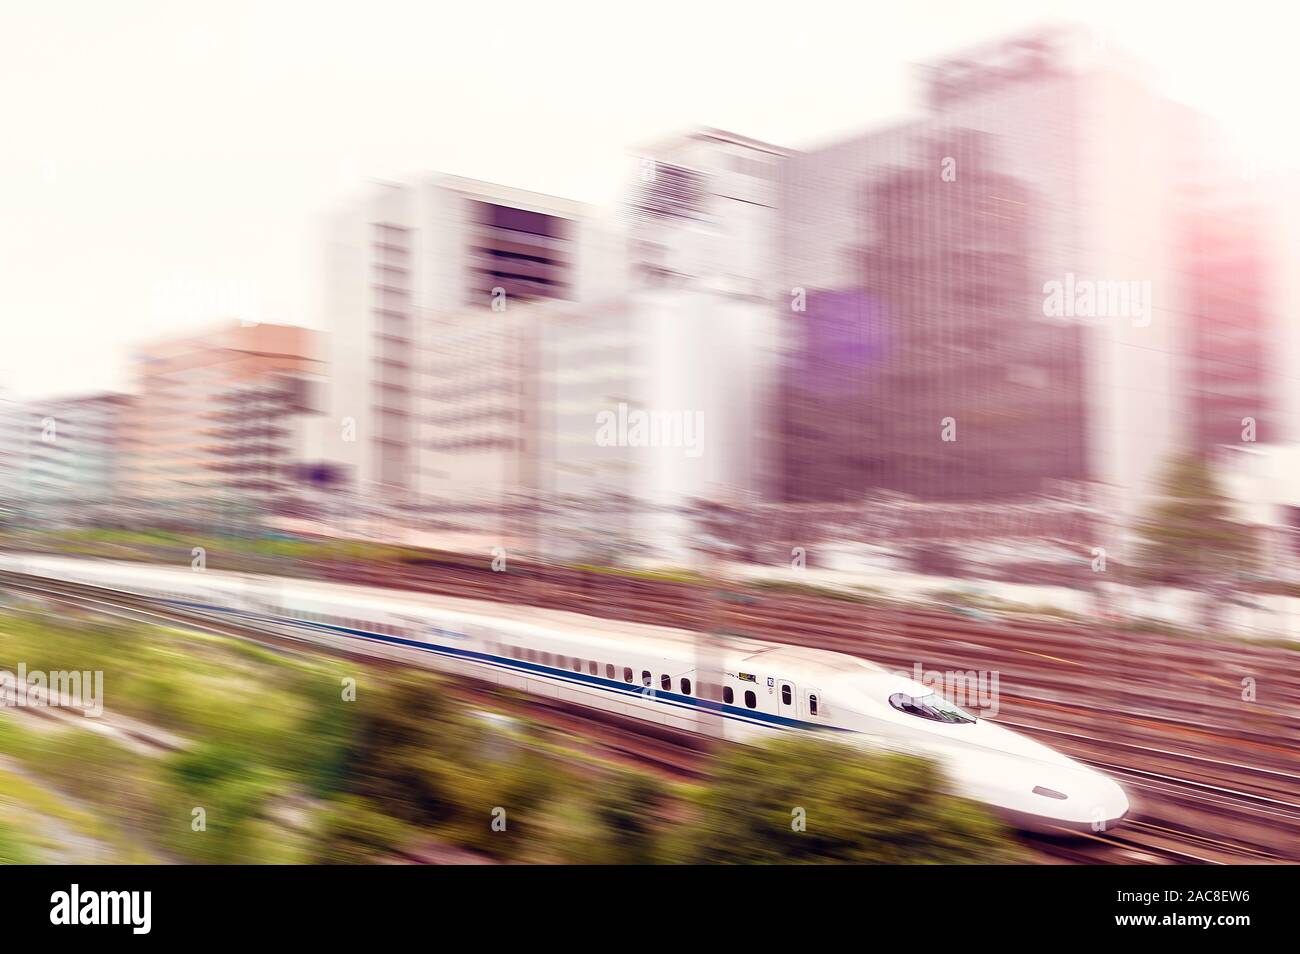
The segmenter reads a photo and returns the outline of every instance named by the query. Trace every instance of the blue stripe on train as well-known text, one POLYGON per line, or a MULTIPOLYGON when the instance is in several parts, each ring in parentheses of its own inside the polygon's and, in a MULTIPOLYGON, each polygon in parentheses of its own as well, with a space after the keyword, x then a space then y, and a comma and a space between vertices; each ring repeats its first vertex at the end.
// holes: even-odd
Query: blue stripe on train
POLYGON ((345 635, 452 657, 458 657, 526 673, 531 672, 568 682, 574 682, 628 695, 635 695, 678 708, 711 711, 735 721, 786 728, 850 731, 841 727, 813 723, 667 691, 481 652, 307 620, 252 613, 215 605, 176 600, 165 600, 169 604, 277 623, 289 623, 309 629, 345 635))

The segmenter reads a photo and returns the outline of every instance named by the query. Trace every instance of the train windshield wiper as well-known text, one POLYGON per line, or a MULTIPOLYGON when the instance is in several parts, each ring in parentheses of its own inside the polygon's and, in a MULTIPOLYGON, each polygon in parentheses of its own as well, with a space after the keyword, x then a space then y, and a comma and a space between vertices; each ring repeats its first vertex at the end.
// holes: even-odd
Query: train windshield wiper
POLYGON ((949 724, 970 724, 976 722, 976 718, 938 694, 932 693, 922 697, 914 697, 901 693, 891 695, 889 701, 893 707, 909 714, 949 724))

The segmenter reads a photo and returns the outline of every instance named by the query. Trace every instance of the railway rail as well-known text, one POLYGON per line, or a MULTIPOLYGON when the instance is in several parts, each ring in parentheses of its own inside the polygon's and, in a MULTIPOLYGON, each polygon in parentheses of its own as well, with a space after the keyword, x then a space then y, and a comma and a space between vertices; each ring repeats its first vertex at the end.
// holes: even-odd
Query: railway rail
MULTIPOLYGON (((1221 643, 1186 643, 1164 634, 1136 634, 1115 628, 1044 621, 977 621, 928 608, 899 607, 759 590, 737 592, 682 583, 626 579, 562 568, 526 568, 507 584, 499 574, 460 567, 383 575, 371 568, 334 566, 319 576, 457 596, 545 606, 612 618, 697 628, 855 653, 910 670, 912 658, 929 668, 1000 669, 1005 683, 998 720, 1116 775, 1134 795, 1135 813, 1122 829, 1071 842, 1037 838, 1026 842, 1045 858, 1070 862, 1269 863, 1300 861, 1300 782, 1290 741, 1300 736, 1300 683, 1290 650, 1221 643), (1271 692, 1270 707, 1260 711, 1230 694, 1241 672, 1251 672, 1271 692)), ((697 738, 649 740, 644 724, 612 726, 610 716, 561 706, 544 715, 561 731, 579 732, 610 756, 646 764, 675 777, 691 777, 702 770, 697 738)))

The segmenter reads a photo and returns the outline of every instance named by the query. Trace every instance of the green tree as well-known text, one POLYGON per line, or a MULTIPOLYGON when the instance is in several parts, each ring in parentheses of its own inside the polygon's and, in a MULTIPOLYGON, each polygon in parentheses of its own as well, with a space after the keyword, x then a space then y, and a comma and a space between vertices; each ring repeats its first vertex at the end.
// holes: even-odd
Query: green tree
POLYGON ((974 802, 953 795, 932 762, 911 756, 873 753, 818 738, 790 737, 755 746, 738 747, 723 754, 715 774, 698 798, 696 819, 682 831, 672 852, 678 860, 694 863, 988 863, 1015 860, 1015 853, 1005 829, 974 802))
POLYGON ((1210 607, 1222 591, 1230 590, 1241 574, 1257 566, 1256 542, 1250 528, 1235 520, 1229 503, 1209 466, 1197 456, 1184 455, 1171 462, 1161 484, 1161 495, 1150 515, 1139 527, 1141 542, 1132 566, 1137 580, 1187 586, 1206 591, 1210 607))
POLYGON ((461 771, 456 758, 465 729, 460 710, 453 705, 437 679, 420 672, 394 672, 383 681, 359 695, 357 703, 361 725, 353 740, 353 749, 343 761, 343 790, 370 801, 388 814, 410 825, 436 825, 446 822, 455 814, 461 771))
POLYGON ((359 696, 360 724, 351 741, 352 748, 341 762, 340 788, 415 831, 501 857, 513 857, 527 846, 555 792, 567 782, 564 768, 521 728, 517 733, 467 711, 462 700, 448 695, 444 681, 424 672, 387 672, 383 682, 359 696))
POLYGON ((368 801, 354 796, 341 796, 328 803, 318 821, 320 827, 316 849, 316 862, 332 864, 359 864, 374 863, 392 855, 412 838, 412 833, 399 821, 379 811, 368 801))
POLYGON ((658 778, 644 771, 618 766, 609 766, 573 797, 552 807, 546 825, 546 837, 540 860, 584 864, 652 864, 663 860, 663 834, 672 802, 668 786, 658 778))

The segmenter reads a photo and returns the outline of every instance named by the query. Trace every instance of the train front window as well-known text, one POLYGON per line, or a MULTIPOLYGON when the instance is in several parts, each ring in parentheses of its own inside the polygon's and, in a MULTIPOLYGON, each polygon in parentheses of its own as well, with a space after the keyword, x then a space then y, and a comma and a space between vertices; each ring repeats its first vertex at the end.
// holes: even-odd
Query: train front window
POLYGON ((905 713, 949 724, 968 724, 976 722, 976 718, 935 692, 918 698, 901 693, 895 693, 888 698, 891 706, 905 713))

